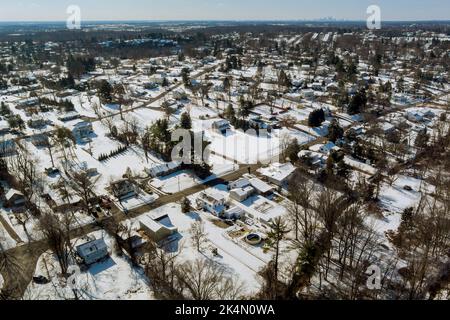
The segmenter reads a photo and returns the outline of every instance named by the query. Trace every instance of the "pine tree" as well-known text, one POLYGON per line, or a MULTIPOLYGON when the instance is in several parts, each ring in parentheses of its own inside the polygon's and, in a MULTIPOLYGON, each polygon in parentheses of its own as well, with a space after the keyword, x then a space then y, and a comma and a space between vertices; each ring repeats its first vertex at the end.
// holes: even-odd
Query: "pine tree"
POLYGON ((324 109, 318 109, 313 111, 309 114, 308 121, 308 125, 311 127, 319 127, 325 120, 325 114, 323 110, 324 109))
POLYGON ((189 130, 192 128, 192 121, 190 116, 189 113, 185 112, 181 115, 180 122, 180 124, 181 128, 189 130))
POLYGON ((328 137, 330 141, 335 142, 339 139, 342 138, 344 131, 340 126, 337 120, 335 119, 333 119, 330 124, 329 128, 328 129, 328 133, 327 137, 328 137))

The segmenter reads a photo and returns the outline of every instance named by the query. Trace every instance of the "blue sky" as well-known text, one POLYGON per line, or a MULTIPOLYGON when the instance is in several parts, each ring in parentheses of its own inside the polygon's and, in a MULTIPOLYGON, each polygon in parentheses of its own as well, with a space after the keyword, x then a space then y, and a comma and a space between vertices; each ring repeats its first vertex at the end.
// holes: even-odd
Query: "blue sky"
POLYGON ((66 8, 71 4, 77 5, 81 8, 82 20, 227 20, 262 20, 279 19, 283 20, 302 19, 314 19, 331 16, 338 19, 359 20, 366 20, 366 8, 373 3, 381 7, 382 20, 450 20, 450 0, 303 0, 0 0, 0 21, 63 21, 67 19, 66 8))

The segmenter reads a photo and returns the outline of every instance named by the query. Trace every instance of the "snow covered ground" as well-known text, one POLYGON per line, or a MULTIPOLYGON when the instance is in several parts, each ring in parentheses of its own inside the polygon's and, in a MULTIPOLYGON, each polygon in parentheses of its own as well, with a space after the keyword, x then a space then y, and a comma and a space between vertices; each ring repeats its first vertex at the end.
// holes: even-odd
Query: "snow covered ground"
MULTIPOLYGON (((103 238, 110 249, 110 253, 110 257, 103 262, 95 263, 85 272, 81 272, 76 278, 79 298, 85 300, 143 300, 152 299, 153 295, 148 285, 148 280, 141 269, 133 267, 127 257, 123 255, 119 256, 111 251, 113 247, 113 239, 103 232, 99 231, 90 234, 82 239, 78 239, 74 240, 74 246, 86 242, 87 239, 99 238, 103 238)), ((43 276, 51 280, 48 284, 40 284, 30 283, 24 295, 24 299, 36 300, 53 300, 74 299, 74 294, 71 288, 65 286, 65 280, 60 279, 58 275, 60 271, 56 258, 51 252, 45 252, 39 259, 34 276, 43 276)))
MULTIPOLYGON (((260 285, 258 278, 257 272, 265 265, 265 261, 246 250, 241 246, 223 236, 227 229, 218 226, 214 222, 217 218, 208 213, 200 212, 194 212, 187 214, 182 213, 180 205, 176 203, 172 203, 151 211, 150 214, 154 214, 158 215, 162 213, 167 214, 170 220, 172 225, 176 226, 180 235, 176 242, 171 243, 171 247, 180 252, 180 257, 181 261, 200 259, 211 259, 225 267, 229 276, 237 278, 244 283, 245 289, 248 294, 253 293, 258 290, 260 285), (193 243, 190 232, 191 225, 198 219, 203 220, 208 241, 202 248, 202 252, 198 252, 193 243), (217 248, 219 256, 215 256, 211 253, 213 248, 217 248)), ((216 192, 220 192, 224 186, 219 186, 214 188, 216 192)))
MULTIPOLYGON (((6 250, 14 247, 18 244, 17 243, 9 234, 0 223, 0 243, 3 250, 6 250)), ((0 214, 2 214, 1 211, 0 214)))
POLYGON ((209 149, 219 155, 224 156, 228 159, 232 159, 245 164, 253 164, 259 161, 263 162, 271 159, 275 156, 280 154, 280 140, 278 136, 274 135, 269 135, 265 137, 248 134, 240 130, 231 130, 224 135, 212 132, 207 132, 206 135, 211 144, 209 145, 209 149))
POLYGON ((380 207, 382 208, 384 217, 382 219, 378 219, 373 216, 369 217, 368 223, 372 223, 377 232, 382 235, 387 231, 393 230, 393 231, 397 230, 400 224, 402 212, 406 209, 412 207, 416 207, 419 202, 421 197, 421 193, 429 193, 434 191, 434 187, 418 179, 403 175, 398 175, 396 179, 391 186, 383 182, 379 197, 380 201, 380 207), (409 191, 404 189, 404 186, 409 186, 413 189, 409 191))

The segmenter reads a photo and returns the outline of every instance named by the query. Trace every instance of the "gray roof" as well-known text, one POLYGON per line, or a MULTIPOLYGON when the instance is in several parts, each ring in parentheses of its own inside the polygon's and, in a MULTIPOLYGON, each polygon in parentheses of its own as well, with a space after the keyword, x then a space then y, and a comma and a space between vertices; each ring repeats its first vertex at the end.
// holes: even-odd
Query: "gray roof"
POLYGON ((105 249, 107 249, 107 246, 103 239, 97 239, 80 245, 76 247, 77 252, 83 257, 88 255, 92 253, 93 252, 99 251, 105 249))
POLYGON ((261 180, 257 178, 253 178, 249 180, 251 185, 260 192, 264 193, 272 191, 273 189, 270 185, 261 180))

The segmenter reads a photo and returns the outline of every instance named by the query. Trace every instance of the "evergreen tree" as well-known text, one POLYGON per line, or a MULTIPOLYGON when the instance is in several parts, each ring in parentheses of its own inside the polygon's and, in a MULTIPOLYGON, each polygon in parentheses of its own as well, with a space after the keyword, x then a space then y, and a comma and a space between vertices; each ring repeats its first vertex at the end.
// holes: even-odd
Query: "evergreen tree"
POLYGON ((328 129, 328 134, 327 136, 330 141, 335 142, 339 139, 343 137, 344 130, 341 128, 337 120, 335 119, 333 119, 330 124, 329 128, 328 129))
POLYGON ((309 114, 308 121, 308 125, 311 127, 319 127, 325 120, 325 114, 323 110, 324 109, 318 109, 313 111, 309 114))
POLYGON ((189 130, 192 128, 192 121, 190 116, 189 113, 185 112, 181 114, 180 123, 181 128, 189 130))
POLYGON ((109 82, 105 80, 102 80, 99 85, 98 88, 98 93, 100 98, 103 103, 110 103, 112 100, 112 93, 113 89, 109 82))
POLYGON ((363 111, 367 103, 367 100, 366 91, 363 89, 357 92, 352 98, 348 107, 348 113, 351 115, 357 114, 363 111))
POLYGON ((231 122, 235 117, 235 111, 232 105, 233 104, 228 104, 226 109, 224 113, 225 118, 231 122))

